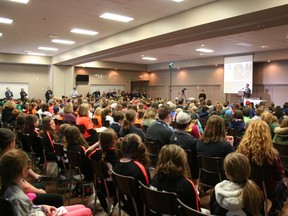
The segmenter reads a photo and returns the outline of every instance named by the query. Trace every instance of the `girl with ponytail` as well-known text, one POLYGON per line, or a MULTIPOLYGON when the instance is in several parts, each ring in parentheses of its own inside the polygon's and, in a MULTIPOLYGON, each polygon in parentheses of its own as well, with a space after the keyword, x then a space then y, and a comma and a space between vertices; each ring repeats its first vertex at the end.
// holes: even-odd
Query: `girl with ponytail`
POLYGON ((264 204, 263 194, 260 189, 253 181, 248 179, 250 175, 251 170, 250 165, 248 158, 244 155, 240 153, 230 153, 225 157, 224 164, 224 168, 227 179, 219 183, 215 187, 215 192, 212 197, 210 210, 212 214, 219 215, 226 215, 261 216, 263 212, 264 204))

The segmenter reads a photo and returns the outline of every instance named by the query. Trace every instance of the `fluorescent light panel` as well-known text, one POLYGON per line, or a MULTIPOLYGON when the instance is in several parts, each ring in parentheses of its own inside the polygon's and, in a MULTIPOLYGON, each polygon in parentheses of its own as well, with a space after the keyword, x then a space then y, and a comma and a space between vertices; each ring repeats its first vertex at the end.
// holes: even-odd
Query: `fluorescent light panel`
POLYGON ((196 51, 201 52, 207 53, 211 53, 215 51, 210 49, 204 48, 198 48, 200 49, 196 49, 196 51))
POLYGON ((30 52, 29 51, 28 55, 34 55, 41 56, 45 56, 47 54, 42 53, 30 52))
POLYGON ((100 18, 108 19, 116 21, 125 22, 129 22, 133 20, 134 20, 134 18, 120 15, 109 13, 105 13, 101 15, 100 14, 100 18))
POLYGON ((98 32, 89 30, 80 29, 74 28, 76 29, 72 29, 71 32, 74 33, 82 34, 89 35, 94 35, 98 34, 98 32))
POLYGON ((183 0, 171 0, 175 2, 181 2, 185 0, 183 0))
POLYGON ((10 24, 14 21, 11 19, 0 17, 0 23, 9 24, 10 24))
POLYGON ((30 1, 28 0, 10 0, 8 1, 14 2, 26 4, 30 1))
POLYGON ((142 57, 143 60, 156 61, 157 59, 158 58, 152 57, 142 57))
POLYGON ((38 47, 39 50, 54 51, 57 51, 58 49, 59 48, 47 47, 38 47))
POLYGON ((3 35, 0 31, 0 37, 3 35))
POLYGON ((71 44, 69 45, 76 43, 74 41, 64 40, 57 39, 53 39, 51 42, 55 43, 66 44, 71 44))

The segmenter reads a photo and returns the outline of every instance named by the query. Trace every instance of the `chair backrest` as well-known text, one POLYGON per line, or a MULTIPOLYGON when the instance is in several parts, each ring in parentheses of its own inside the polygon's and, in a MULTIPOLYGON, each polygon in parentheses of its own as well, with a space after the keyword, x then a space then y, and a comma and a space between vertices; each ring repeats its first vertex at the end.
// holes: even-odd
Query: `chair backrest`
POLYGON ((142 131, 146 134, 147 131, 149 126, 147 125, 142 125, 142 131))
POLYGON ((97 118, 92 118, 92 121, 94 126, 98 126, 99 123, 97 118))
POLYGON ((13 206, 11 202, 9 200, 2 197, 0 197, 0 205, 1 215, 4 214, 2 215, 9 216, 13 216, 15 215, 13 206))
POLYGON ((81 134, 84 134, 85 132, 85 126, 83 125, 76 125, 78 128, 81 134))
POLYGON ((71 169, 77 170, 81 175, 82 173, 81 174, 82 161, 82 157, 80 152, 74 151, 67 151, 67 152, 69 163, 70 170, 71 169))
POLYGON ((140 129, 142 128, 141 124, 137 123, 133 124, 136 125, 134 126, 140 129))
POLYGON ((172 192, 164 192, 151 189, 143 184, 143 183, 139 181, 140 187, 140 192, 144 206, 144 215, 150 215, 146 212, 150 210, 153 212, 157 212, 155 213, 160 214, 177 215, 178 209, 177 194, 172 192))
POLYGON ((109 177, 108 170, 108 168, 105 162, 103 161, 98 161, 91 159, 90 161, 93 172, 95 177, 99 178, 103 178, 104 179, 109 177))
POLYGON ((103 122, 102 120, 102 126, 104 127, 108 127, 106 128, 110 127, 110 122, 108 120, 104 120, 103 122))
POLYGON ((154 168, 157 164, 158 156, 162 146, 158 143, 154 141, 149 141, 147 139, 145 143, 149 152, 149 156, 151 161, 151 166, 154 166, 154 168))
POLYGON ((227 134, 231 136, 233 136, 234 140, 233 146, 235 147, 233 148, 237 148, 240 143, 241 140, 243 136, 245 131, 244 129, 240 129, 228 128, 227 130, 227 134))
POLYGON ((281 158, 288 158, 288 145, 284 144, 273 143, 274 148, 276 148, 279 153, 281 158))
POLYGON ((64 157, 65 155, 64 147, 62 143, 54 143, 54 147, 56 155, 59 157, 64 157))
POLYGON ((211 185, 208 183, 202 182, 201 180, 201 176, 203 171, 207 173, 213 174, 217 174, 219 179, 218 182, 220 182, 222 181, 222 177, 225 176, 223 166, 224 158, 218 157, 211 157, 200 154, 198 154, 197 159, 198 159, 199 173, 199 185, 202 185, 210 188, 214 188, 215 185, 211 185))
POLYGON ((29 134, 23 133, 19 133, 19 140, 21 141, 23 150, 28 153, 33 153, 33 149, 31 144, 31 140, 29 134))
POLYGON ((208 214, 200 212, 190 207, 185 204, 178 198, 177 199, 179 205, 178 206, 178 211, 180 216, 209 216, 212 214, 208 214))
MULTIPOLYGON (((112 170, 112 175, 113 181, 115 185, 117 194, 118 203, 123 203, 127 202, 127 198, 129 198, 132 200, 132 204, 134 208, 134 211, 137 216, 139 215, 139 212, 136 201, 137 196, 139 196, 138 184, 135 179, 131 176, 126 176, 118 174, 113 171, 112 170)), ((119 205, 119 208, 124 210, 125 212, 125 203, 124 206, 119 205)))
POLYGON ((263 191, 265 202, 264 210, 265 212, 265 216, 268 215, 268 207, 267 203, 268 197, 266 188, 266 184, 265 182, 269 179, 269 175, 267 171, 268 170, 272 168, 269 168, 269 164, 267 163, 266 163, 261 166, 254 163, 251 163, 251 172, 250 179, 251 179, 257 183, 259 185, 260 182, 261 186, 261 190, 263 191))

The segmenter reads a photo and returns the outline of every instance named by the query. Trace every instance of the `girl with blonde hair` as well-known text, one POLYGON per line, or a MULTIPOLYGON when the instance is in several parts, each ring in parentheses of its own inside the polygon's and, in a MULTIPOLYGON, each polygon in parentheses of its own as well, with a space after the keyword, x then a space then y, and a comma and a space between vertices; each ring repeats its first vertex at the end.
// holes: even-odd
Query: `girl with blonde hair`
MULTIPOLYGON (((266 173, 268 177, 265 183, 268 196, 272 203, 271 212, 277 211, 282 209, 283 204, 286 200, 288 194, 288 190, 286 184, 282 180, 284 176, 284 171, 282 163, 278 152, 273 146, 269 127, 267 123, 262 120, 256 120, 251 122, 242 139, 236 151, 243 154, 250 160, 250 164, 254 164, 262 167, 266 167, 266 173)), ((256 180, 257 185, 261 188, 261 182, 256 180)))
POLYGON ((262 214, 264 201, 262 193, 260 189, 253 181, 248 179, 250 175, 251 170, 250 165, 248 158, 244 155, 239 153, 230 153, 225 157, 224 164, 224 168, 227 179, 219 183, 215 187, 215 192, 212 197, 211 205, 210 209, 212 214, 219 215, 226 215, 227 212, 233 213, 233 215, 246 215, 261 216, 262 214))
POLYGON ((78 111, 78 115, 79 115, 76 119, 76 125, 79 127, 83 127, 84 131, 81 131, 83 136, 88 143, 93 144, 97 142, 98 140, 98 135, 96 131, 93 127, 93 123, 90 117, 89 116, 89 110, 90 108, 88 103, 83 103, 79 106, 78 111))

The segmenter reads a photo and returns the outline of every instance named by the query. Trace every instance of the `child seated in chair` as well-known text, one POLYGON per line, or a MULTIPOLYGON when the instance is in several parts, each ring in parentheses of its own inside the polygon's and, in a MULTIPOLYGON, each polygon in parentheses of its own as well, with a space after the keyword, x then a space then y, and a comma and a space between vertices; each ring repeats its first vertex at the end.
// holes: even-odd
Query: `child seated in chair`
MULTIPOLYGON (((116 191, 115 186, 112 180, 112 176, 111 176, 113 168, 115 165, 118 159, 116 150, 115 145, 118 137, 116 133, 112 128, 108 128, 104 130, 104 131, 100 133, 99 138, 99 142, 98 142, 91 146, 86 150, 85 155, 91 160, 100 161, 104 161, 107 166, 107 176, 106 181, 110 197, 113 195, 115 196, 116 195, 116 191)), ((97 193, 98 198, 102 207, 105 211, 105 212, 109 213, 108 209, 107 208, 107 201, 106 203, 107 195, 103 179, 97 179, 96 183, 97 193)))
POLYGON ((215 187, 215 193, 213 193, 210 205, 210 209, 212 214, 219 215, 228 215, 251 216, 261 216, 263 212, 263 205, 264 201, 262 193, 258 186, 251 180, 248 179, 250 175, 250 164, 248 159, 245 155, 238 153, 230 153, 225 157, 224 164, 224 168, 227 179, 219 183, 215 187))

